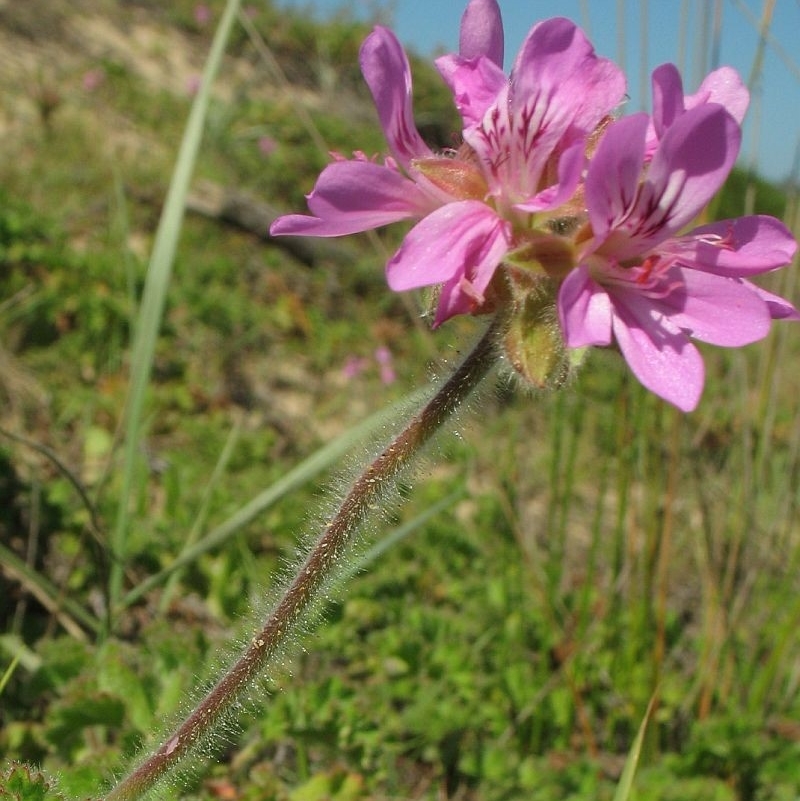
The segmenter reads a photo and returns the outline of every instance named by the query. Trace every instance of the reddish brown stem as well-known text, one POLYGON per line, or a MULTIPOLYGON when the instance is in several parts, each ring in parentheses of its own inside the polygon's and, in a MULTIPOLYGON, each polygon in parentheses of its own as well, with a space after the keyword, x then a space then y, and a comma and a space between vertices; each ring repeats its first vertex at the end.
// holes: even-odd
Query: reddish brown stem
POLYGON ((340 558, 357 533, 362 522, 380 502, 399 474, 451 416, 491 369, 496 359, 495 344, 498 326, 496 321, 450 378, 401 433, 392 441, 355 482, 337 512, 330 520, 282 597, 242 655, 186 719, 160 747, 106 795, 106 801, 128 801, 141 797, 180 762, 196 744, 207 737, 283 645, 305 613, 318 597, 320 589, 335 575, 340 558))

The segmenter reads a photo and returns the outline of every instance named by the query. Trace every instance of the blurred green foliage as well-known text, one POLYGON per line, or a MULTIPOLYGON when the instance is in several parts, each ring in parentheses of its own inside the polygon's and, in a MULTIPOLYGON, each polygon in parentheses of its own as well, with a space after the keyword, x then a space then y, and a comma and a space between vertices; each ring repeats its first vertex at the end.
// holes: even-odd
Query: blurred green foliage
MULTIPOLYGON (((635 791, 637 799, 785 801, 800 787, 797 666, 798 462, 796 345, 788 326, 758 347, 735 353, 707 350, 708 384, 700 412, 684 419, 636 385, 613 353, 595 353, 574 384, 555 396, 527 396, 503 379, 477 402, 479 426, 465 414, 462 436, 443 439, 419 479, 409 479, 407 508, 375 522, 373 537, 459 488, 468 490, 452 510, 384 556, 330 603, 319 624, 244 706, 244 726, 204 779, 188 777, 184 797, 258 799, 461 798, 610 799, 647 704, 658 694, 635 791)), ((43 779, 12 764, 26 760, 60 776, 59 792, 88 797, 148 740, 164 733, 198 680, 216 675, 234 631, 247 635, 250 610, 273 598, 317 509, 337 490, 299 490, 220 550, 205 554, 181 573, 169 594, 158 588, 123 613, 119 635, 102 643, 33 580, 41 575, 99 621, 107 613, 103 591, 109 563, 104 536, 117 504, 117 432, 124 402, 130 329, 152 234, 190 98, 168 85, 154 86, 135 65, 111 53, 81 65, 102 70, 104 81, 92 93, 82 90, 76 67, 52 65, 61 100, 26 139, 12 131, 0 144, 0 380, 3 428, 25 439, 0 439, 0 543, 29 566, 22 574, 1 557, 0 752, 7 763, 0 798, 50 798, 43 779), (82 499, 53 456, 87 489, 82 499)), ((187 217, 155 369, 126 582, 132 587, 172 563, 206 499, 208 521, 220 521, 336 434, 427 379, 433 363, 452 360, 472 328, 468 320, 430 336, 413 301, 386 293, 381 268, 399 233, 357 238, 357 259, 303 266, 284 251, 224 224, 187 217), (390 347, 399 379, 385 387, 373 368, 348 379, 342 370, 352 356, 369 362, 378 344, 390 347), (221 450, 235 425, 243 429, 221 480, 204 496, 221 450)), ((365 26, 342 17, 326 26, 266 3, 239 29, 209 123, 197 180, 244 188, 281 209, 298 209, 331 151, 381 153, 384 146, 356 61, 365 26)), ((167 30, 201 62, 213 27, 198 22, 193 1, 97 5, 97 12, 120 26, 146 23, 167 30)), ((416 113, 428 142, 448 148, 458 124, 437 74, 414 58, 416 113)), ((790 219, 795 195, 736 171, 714 214, 725 218, 753 208, 790 219)))

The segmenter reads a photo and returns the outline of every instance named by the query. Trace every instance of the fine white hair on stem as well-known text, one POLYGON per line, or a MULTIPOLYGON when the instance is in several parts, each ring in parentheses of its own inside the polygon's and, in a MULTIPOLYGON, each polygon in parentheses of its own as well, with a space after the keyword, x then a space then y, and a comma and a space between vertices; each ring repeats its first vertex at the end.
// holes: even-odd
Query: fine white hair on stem
POLYGON ((408 423, 384 445, 379 453, 357 476, 334 512, 321 520, 321 533, 297 566, 293 577, 285 583, 260 630, 250 638, 243 650, 221 677, 163 743, 106 796, 106 801, 127 801, 141 797, 183 768, 184 760, 191 769, 194 756, 207 754, 218 745, 220 732, 225 736, 231 731, 241 706, 261 683, 268 669, 276 664, 319 612, 346 563, 344 554, 351 554, 365 523, 397 492, 398 482, 433 438, 462 408, 465 400, 492 370, 497 360, 497 339, 506 326, 506 319, 498 316, 448 379, 441 384, 408 423))

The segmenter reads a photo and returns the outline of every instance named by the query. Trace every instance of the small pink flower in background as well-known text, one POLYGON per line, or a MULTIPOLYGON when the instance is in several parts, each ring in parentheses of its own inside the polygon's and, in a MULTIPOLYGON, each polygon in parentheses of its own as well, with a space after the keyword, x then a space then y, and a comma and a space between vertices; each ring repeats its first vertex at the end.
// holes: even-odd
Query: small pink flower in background
POLYGON ((257 143, 259 152, 264 156, 267 157, 271 155, 277 150, 278 144, 272 137, 265 135, 258 138, 258 143, 257 143))
POLYGON ((199 91, 202 81, 201 75, 197 74, 191 74, 186 80, 186 91, 188 95, 193 96, 199 91))
MULTIPOLYGON (((380 378, 383 384, 388 385, 393 383, 396 379, 396 374, 393 367, 393 357, 391 352, 388 347, 384 346, 377 347, 373 354, 374 360, 378 367, 380 378)), ((343 368, 343 373, 346 379, 351 380, 365 372, 370 366, 371 360, 365 357, 355 356, 350 356, 346 361, 343 368)))
POLYGON ((99 68, 89 70, 84 73, 82 81, 83 89, 88 92, 93 92, 105 81, 105 71, 99 68))
POLYGON ((365 357, 349 356, 342 370, 345 377, 349 380, 354 378, 361 374, 368 367, 368 361, 365 357))
POLYGON ((197 25, 204 28, 212 19, 212 13, 210 7, 204 3, 197 3, 194 8, 194 18, 197 25))
POLYGON ((396 379, 396 374, 393 367, 393 355, 387 346, 381 346, 375 350, 374 355, 375 359, 379 365, 381 381, 386 385, 392 384, 396 379))
POLYGON ((244 15, 249 19, 254 20, 259 14, 259 10, 257 6, 253 5, 246 5, 243 10, 244 15))

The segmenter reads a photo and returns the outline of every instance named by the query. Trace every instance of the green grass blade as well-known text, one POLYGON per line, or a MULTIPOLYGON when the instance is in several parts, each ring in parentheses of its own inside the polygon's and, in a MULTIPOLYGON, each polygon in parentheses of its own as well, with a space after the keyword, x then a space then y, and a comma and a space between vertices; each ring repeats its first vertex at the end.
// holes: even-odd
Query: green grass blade
MULTIPOLYGON (((233 453, 241 431, 241 418, 233 426, 204 491, 199 508, 185 541, 183 552, 191 549, 197 542, 203 530, 207 519, 209 506, 215 490, 219 484, 233 453)), ((177 584, 179 574, 174 570, 167 582, 159 602, 159 608, 162 613, 167 609, 177 584)))
POLYGON ((3 688, 13 673, 15 665, 30 673, 37 671, 42 667, 43 661, 42 657, 33 651, 18 635, 12 634, 0 634, 0 652, 8 655, 12 658, 12 663, 6 671, 3 680, 3 688))
POLYGON ((124 597, 122 604, 127 606, 135 602, 151 589, 161 583, 173 573, 191 563, 203 554, 223 544, 269 507, 337 462, 351 450, 353 446, 386 424, 387 420, 393 417, 398 405, 405 408, 419 400, 426 393, 418 392, 401 401, 391 409, 374 414, 361 423, 349 429, 327 445, 318 450, 279 480, 261 492, 224 522, 214 528, 192 547, 186 549, 168 566, 139 584, 124 597))
POLYGON ((0 696, 4 692, 5 688, 10 680, 20 661, 20 655, 15 655, 8 667, 0 678, 0 696))
POLYGON ((626 760, 621 776, 614 795, 613 801, 629 801, 635 775, 637 769, 648 724, 655 707, 656 695, 654 694, 649 701, 646 711, 626 760))
POLYGON ((109 579, 109 609, 113 612, 121 595, 129 525, 129 500, 134 486, 139 450, 139 440, 145 393, 150 378, 156 344, 184 214, 187 193, 200 145, 209 104, 211 86, 219 68, 227 41, 239 8, 240 0, 229 0, 215 34, 199 88, 191 109, 156 235, 146 278, 136 329, 131 362, 131 383, 128 396, 123 465, 123 482, 116 522, 111 537, 112 562, 109 579))
POLYGON ((459 489, 449 494, 409 521, 398 527, 389 534, 381 539, 359 559, 347 572, 342 578, 346 580, 360 572, 369 564, 377 560, 385 553, 404 539, 426 524, 427 522, 453 504, 464 495, 464 489, 459 489))
POLYGON ((13 575, 50 611, 55 615, 63 627, 71 634, 79 638, 86 638, 81 627, 97 633, 100 627, 98 620, 90 614, 80 605, 70 600, 62 591, 39 572, 31 567, 6 546, 0 543, 0 563, 13 575))

